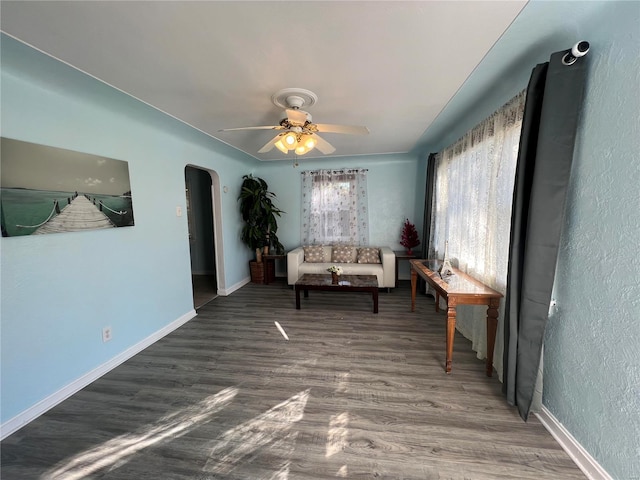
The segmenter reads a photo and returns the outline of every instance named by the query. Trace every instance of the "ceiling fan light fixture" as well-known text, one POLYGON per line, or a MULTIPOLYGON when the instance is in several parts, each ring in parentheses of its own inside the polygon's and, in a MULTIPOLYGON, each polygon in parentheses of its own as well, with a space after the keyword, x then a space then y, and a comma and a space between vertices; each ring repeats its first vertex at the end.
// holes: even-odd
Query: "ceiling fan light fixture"
POLYGON ((308 150, 311 150, 316 147, 317 141, 312 135, 304 135, 302 139, 302 141, 304 145, 308 150))
POLYGON ((278 125, 270 125, 222 129, 223 132, 241 130, 276 130, 280 132, 258 151, 259 154, 268 153, 275 147, 284 154, 294 150, 297 155, 304 155, 310 151, 316 149, 322 154, 327 155, 333 154, 337 149, 318 134, 331 133, 357 135, 365 135, 370 133, 368 129, 363 126, 324 124, 314 124, 311 115, 303 109, 316 103, 317 97, 314 93, 304 89, 294 88, 286 88, 273 95, 272 100, 275 105, 284 109, 286 117, 281 120, 278 125))
POLYGON ((286 154, 288 154, 289 149, 283 144, 282 139, 282 137, 275 142, 274 146, 283 153, 286 154))
POLYGON ((297 143, 297 139, 295 134, 291 132, 289 132, 284 136, 282 140, 285 147, 291 150, 295 148, 297 143))

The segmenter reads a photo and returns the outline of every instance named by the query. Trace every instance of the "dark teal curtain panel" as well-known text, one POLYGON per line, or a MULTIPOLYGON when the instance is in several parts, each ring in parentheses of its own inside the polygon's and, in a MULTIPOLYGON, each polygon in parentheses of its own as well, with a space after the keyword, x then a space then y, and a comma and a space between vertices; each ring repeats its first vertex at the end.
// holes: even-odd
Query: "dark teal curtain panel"
POLYGON ((517 406, 521 417, 526 421, 531 408, 552 292, 565 207, 566 194, 569 182, 577 127, 584 91, 587 62, 587 56, 572 58, 568 50, 552 54, 549 62, 535 66, 528 87, 516 171, 512 211, 509 262, 505 300, 504 339, 504 380, 503 389, 509 404, 517 406))
POLYGON ((425 201, 423 225, 423 230, 421 252, 421 258, 425 259, 430 258, 430 254, 431 250, 430 241, 432 214, 433 199, 435 186, 435 171, 436 153, 430 153, 427 160, 427 173, 425 195, 425 201))

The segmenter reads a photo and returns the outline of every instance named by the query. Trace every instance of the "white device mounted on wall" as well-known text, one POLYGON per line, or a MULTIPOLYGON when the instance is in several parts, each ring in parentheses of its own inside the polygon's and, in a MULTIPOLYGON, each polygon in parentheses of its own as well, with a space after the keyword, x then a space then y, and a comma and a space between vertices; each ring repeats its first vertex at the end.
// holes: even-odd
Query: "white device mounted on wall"
POLYGON ((571 65, 575 63, 578 58, 583 56, 587 54, 590 48, 589 42, 585 41, 580 41, 573 46, 570 51, 564 55, 562 60, 564 65, 571 65))

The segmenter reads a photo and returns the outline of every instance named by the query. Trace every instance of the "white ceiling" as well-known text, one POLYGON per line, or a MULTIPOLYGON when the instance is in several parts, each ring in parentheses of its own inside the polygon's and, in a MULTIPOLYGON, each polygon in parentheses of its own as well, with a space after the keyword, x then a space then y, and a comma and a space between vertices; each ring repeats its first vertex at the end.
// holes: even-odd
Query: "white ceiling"
MULTIPOLYGON (((258 159, 273 160, 288 158, 275 149, 265 155, 256 153, 275 133, 271 131, 218 132, 222 128, 276 124, 285 116, 282 110, 271 103, 271 96, 281 88, 298 87, 314 91, 319 101, 308 109, 315 122, 368 126, 370 136, 322 134, 337 149, 333 156, 386 154, 409 152, 526 4, 525 0, 502 1, 322 1, 258 1, 128 1, 2 1, 2 31, 113 86, 258 159)), ((323 155, 314 150, 307 157, 323 155)))

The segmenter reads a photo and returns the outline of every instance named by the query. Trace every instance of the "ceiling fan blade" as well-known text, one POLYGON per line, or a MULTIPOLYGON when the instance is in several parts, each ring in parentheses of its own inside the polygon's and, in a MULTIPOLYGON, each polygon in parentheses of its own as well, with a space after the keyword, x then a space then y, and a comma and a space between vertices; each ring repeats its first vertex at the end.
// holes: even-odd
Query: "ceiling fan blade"
POLYGON ((320 137, 319 135, 315 134, 313 135, 317 142, 315 146, 315 148, 319 150, 321 153, 326 154, 330 154, 335 152, 335 148, 328 142, 320 137))
POLYGON ((259 150, 258 149, 258 153, 264 153, 268 152, 274 148, 276 140, 279 138, 281 134, 278 134, 268 142, 259 150))
POLYGON ((304 125, 307 120, 308 116, 307 112, 301 110, 291 109, 286 109, 287 118, 290 123, 300 125, 304 125))
POLYGON ((364 126, 338 125, 327 124, 315 124, 318 132, 329 133, 349 134, 358 135, 365 135, 369 134, 368 128, 364 126))
POLYGON ((262 126, 244 127, 230 128, 218 130, 219 132, 228 131, 250 130, 279 130, 284 129, 284 127, 279 125, 275 126, 262 126))

